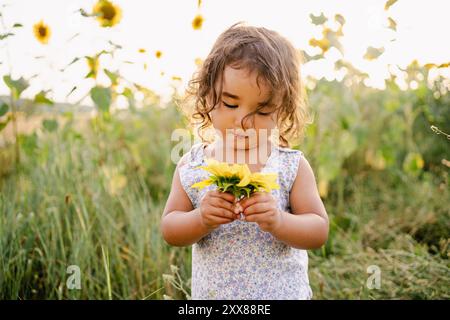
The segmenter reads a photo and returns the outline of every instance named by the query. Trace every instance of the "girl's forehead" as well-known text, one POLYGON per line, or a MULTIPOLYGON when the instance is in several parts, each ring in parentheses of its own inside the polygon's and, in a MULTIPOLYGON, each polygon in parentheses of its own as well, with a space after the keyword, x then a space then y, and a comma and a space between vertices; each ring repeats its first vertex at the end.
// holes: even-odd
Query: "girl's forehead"
POLYGON ((267 81, 255 71, 251 71, 248 69, 238 69, 226 66, 223 72, 222 83, 222 93, 226 95, 230 93, 235 96, 239 99, 247 97, 254 97, 260 99, 260 100, 269 99, 271 95, 271 88, 267 81))

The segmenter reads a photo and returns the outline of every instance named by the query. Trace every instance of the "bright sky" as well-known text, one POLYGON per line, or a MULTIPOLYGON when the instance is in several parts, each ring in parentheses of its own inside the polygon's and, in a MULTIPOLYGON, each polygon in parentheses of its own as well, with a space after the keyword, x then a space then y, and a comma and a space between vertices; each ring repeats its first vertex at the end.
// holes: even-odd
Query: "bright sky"
MULTIPOLYGON (((179 76, 184 80, 178 86, 182 89, 194 71, 196 58, 205 58, 218 35, 235 22, 242 20, 254 25, 263 26, 277 31, 288 38, 298 48, 305 49, 310 54, 316 54, 317 50, 308 46, 309 38, 321 36, 321 29, 311 24, 309 14, 319 15, 321 11, 329 18, 340 12, 346 19, 342 41, 346 60, 371 75, 371 85, 381 88, 387 73, 387 64, 398 64, 403 67, 416 58, 420 63, 447 63, 450 56, 450 43, 446 34, 450 27, 450 0, 400 0, 391 7, 388 12, 384 11, 385 0, 270 0, 232 0, 222 1, 204 0, 200 9, 197 8, 197 0, 164 0, 159 1, 131 0, 114 0, 123 10, 122 22, 113 28, 99 28, 96 21, 84 18, 74 12, 81 7, 90 12, 95 0, 0 0, 0 4, 10 4, 2 12, 6 24, 21 23, 25 27, 17 30, 17 35, 0 43, 0 76, 8 73, 11 65, 13 78, 21 76, 28 78, 36 73, 40 75, 31 81, 31 87, 23 93, 25 97, 32 97, 41 90, 52 89, 55 101, 65 101, 65 97, 75 84, 80 88, 67 101, 73 102, 84 96, 93 83, 82 78, 88 73, 85 61, 80 61, 62 73, 57 71, 76 57, 94 54, 103 49, 109 39, 125 48, 113 63, 105 59, 102 64, 112 69, 118 66, 125 77, 144 85, 165 96, 171 93, 172 76, 179 76), (41 19, 52 28, 52 36, 48 45, 42 45, 33 37, 32 26, 41 19), (368 46, 385 46, 386 52, 377 60, 368 62, 362 58, 368 46), (190 23, 199 12, 205 19, 202 30, 193 30, 190 23), (397 22, 397 33, 386 28, 388 15, 397 22), (137 61, 136 65, 117 64, 118 60, 137 61), (161 59, 156 59, 154 53, 157 49, 163 52, 161 59), (148 50, 145 54, 137 53, 140 48, 148 50), (66 41, 77 33, 81 35, 70 41, 66 41), (146 71, 142 67, 145 62, 149 66, 146 71), (36 55, 45 57, 35 60, 36 55), (8 49, 10 61, 6 58, 8 49)), ((336 76, 332 59, 338 56, 331 50, 330 61, 313 62, 304 67, 303 74, 332 79, 336 76)), ((6 86, 0 80, 0 95, 8 93, 6 86)))

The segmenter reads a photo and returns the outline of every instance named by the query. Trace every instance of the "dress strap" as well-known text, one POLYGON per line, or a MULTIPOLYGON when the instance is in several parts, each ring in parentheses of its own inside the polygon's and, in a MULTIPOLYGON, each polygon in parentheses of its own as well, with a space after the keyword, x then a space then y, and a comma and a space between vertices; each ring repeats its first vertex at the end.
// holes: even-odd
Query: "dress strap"
POLYGON ((195 167, 201 165, 203 161, 204 151, 204 143, 202 143, 200 142, 193 145, 190 151, 189 158, 189 163, 190 167, 195 167))

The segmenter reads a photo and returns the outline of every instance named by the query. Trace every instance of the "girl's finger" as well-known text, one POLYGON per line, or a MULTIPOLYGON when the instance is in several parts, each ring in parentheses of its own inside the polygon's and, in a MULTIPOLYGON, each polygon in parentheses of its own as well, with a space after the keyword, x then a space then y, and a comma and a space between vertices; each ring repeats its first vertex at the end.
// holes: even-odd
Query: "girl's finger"
POLYGON ((223 208, 229 210, 233 212, 234 210, 234 205, 228 201, 224 200, 223 198, 215 197, 211 202, 217 207, 223 208))
POLYGON ((249 198, 246 198, 240 201, 240 203, 243 209, 244 209, 256 203, 261 202, 267 202, 268 200, 266 196, 268 194, 266 193, 257 192, 249 198))
POLYGON ((269 211, 254 213, 255 214, 245 215, 244 216, 245 221, 250 222, 256 222, 260 223, 268 220, 269 218, 270 210, 267 210, 269 211))
POLYGON ((214 208, 216 209, 211 212, 214 216, 219 217, 223 217, 225 218, 234 220, 235 219, 235 215, 234 212, 226 209, 220 208, 214 208))
POLYGON ((259 223, 264 217, 260 214, 251 214, 253 215, 245 216, 244 215, 244 220, 247 222, 255 222, 259 223))
POLYGON ((246 216, 254 214, 266 212, 266 211, 270 210, 270 207, 265 203, 256 203, 252 205, 251 205, 244 209, 243 214, 246 216))
POLYGON ((221 192, 217 190, 213 193, 211 194, 214 196, 223 199, 229 202, 234 203, 235 198, 234 195, 231 194, 227 192, 221 192))

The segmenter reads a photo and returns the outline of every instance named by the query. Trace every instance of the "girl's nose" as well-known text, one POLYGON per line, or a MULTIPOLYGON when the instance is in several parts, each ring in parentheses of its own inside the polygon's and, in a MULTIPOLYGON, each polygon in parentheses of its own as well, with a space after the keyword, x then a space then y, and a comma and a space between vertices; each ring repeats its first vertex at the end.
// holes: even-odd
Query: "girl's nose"
POLYGON ((246 130, 250 128, 251 117, 246 117, 247 113, 245 112, 240 112, 236 114, 235 121, 235 128, 242 128, 243 125, 243 130, 246 130))

